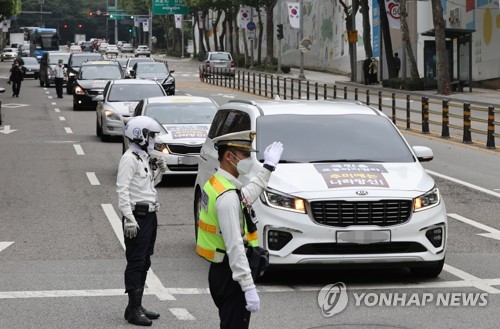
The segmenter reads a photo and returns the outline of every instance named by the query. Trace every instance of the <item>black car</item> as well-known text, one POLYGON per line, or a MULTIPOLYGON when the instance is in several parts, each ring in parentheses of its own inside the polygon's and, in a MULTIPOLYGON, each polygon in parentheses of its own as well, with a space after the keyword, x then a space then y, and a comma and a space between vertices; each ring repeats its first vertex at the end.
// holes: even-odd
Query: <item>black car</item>
POLYGON ((67 67, 68 82, 67 87, 67 94, 73 94, 73 88, 74 82, 82 64, 87 61, 97 61, 104 60, 103 55, 99 53, 75 53, 70 55, 67 67))
POLYGON ((96 97, 101 96, 108 81, 123 78, 123 70, 119 63, 112 61, 93 61, 91 62, 86 62, 81 65, 77 78, 74 83, 73 102, 73 110, 76 111, 84 108, 95 109, 98 101, 96 97))
POLYGON ((26 68, 24 77, 27 78, 31 78, 38 79, 39 75, 39 69, 40 65, 35 57, 25 57, 24 56, 22 65, 26 68))
POLYGON ((94 52, 94 46, 92 42, 84 42, 80 45, 82 52, 94 52))
POLYGON ((169 70, 166 63, 156 62, 139 62, 135 64, 130 72, 130 77, 137 79, 145 79, 157 81, 162 85, 168 95, 175 95, 175 79, 171 73, 174 73, 174 70, 169 70))

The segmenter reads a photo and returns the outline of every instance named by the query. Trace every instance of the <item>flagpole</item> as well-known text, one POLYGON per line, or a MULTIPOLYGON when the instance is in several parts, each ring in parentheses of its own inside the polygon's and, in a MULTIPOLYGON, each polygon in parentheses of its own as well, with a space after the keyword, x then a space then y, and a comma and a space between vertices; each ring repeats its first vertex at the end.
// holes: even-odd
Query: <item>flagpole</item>
MULTIPOLYGON (((300 34, 299 40, 300 38, 299 43, 303 40, 303 0, 300 0, 299 11, 300 17, 300 21, 299 36, 300 34)), ((300 53, 300 73, 298 77, 298 79, 306 79, 303 69, 304 69, 304 54, 301 50, 300 53)))

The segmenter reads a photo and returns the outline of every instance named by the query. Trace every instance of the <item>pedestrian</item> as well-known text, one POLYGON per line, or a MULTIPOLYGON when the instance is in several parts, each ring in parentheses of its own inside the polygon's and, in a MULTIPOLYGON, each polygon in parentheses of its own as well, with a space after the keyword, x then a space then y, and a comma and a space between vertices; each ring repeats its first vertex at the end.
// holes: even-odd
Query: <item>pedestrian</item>
POLYGON ((371 60, 371 58, 367 57, 363 62, 363 69, 365 85, 367 85, 369 84, 371 79, 370 78, 369 72, 371 60))
POLYGON ((157 231, 157 213, 159 206, 155 185, 161 181, 163 174, 166 170, 166 164, 162 158, 151 160, 150 153, 154 146, 154 138, 161 130, 159 123, 150 117, 139 116, 131 119, 125 126, 125 137, 130 140, 129 148, 123 155, 118 166, 117 183, 118 204, 122 215, 127 264, 125 271, 125 292, 128 293, 129 300, 124 316, 129 323, 142 326, 148 326, 152 324, 152 320, 159 318, 160 314, 146 309, 142 305, 142 299, 148 270, 151 264, 150 258, 153 254, 157 231))
POLYGON ((377 78, 378 70, 378 65, 376 59, 373 57, 372 56, 369 68, 370 82, 370 84, 377 84, 378 82, 377 78))
POLYGON ((21 66, 19 60, 15 59, 10 70, 10 74, 8 83, 12 85, 12 89, 13 93, 12 97, 19 97, 20 89, 21 91, 21 83, 24 79, 25 67, 21 66))
POLYGON ((55 68, 54 70, 55 80, 55 86, 58 99, 59 98, 63 98, 63 88, 64 78, 66 74, 66 70, 62 59, 59 59, 58 64, 55 68))
POLYGON ((259 270, 255 271, 247 258, 248 252, 259 249, 255 222, 251 217, 253 213, 251 205, 261 194, 266 187, 271 174, 279 162, 284 146, 279 142, 275 142, 268 146, 264 152, 264 164, 256 176, 251 179, 244 187, 238 179, 242 175, 250 174, 255 160, 251 158, 251 153, 256 151, 251 147, 255 133, 251 131, 242 131, 224 135, 213 139, 220 164, 216 172, 205 184, 202 191, 196 251, 200 256, 211 262, 208 276, 210 293, 215 304, 219 310, 220 329, 237 329, 249 327, 250 314, 259 310, 260 306, 260 300, 254 282, 259 270))
POLYGON ((394 64, 396 72, 396 77, 399 77, 399 73, 401 66, 401 60, 400 60, 398 52, 395 52, 394 57, 394 64))

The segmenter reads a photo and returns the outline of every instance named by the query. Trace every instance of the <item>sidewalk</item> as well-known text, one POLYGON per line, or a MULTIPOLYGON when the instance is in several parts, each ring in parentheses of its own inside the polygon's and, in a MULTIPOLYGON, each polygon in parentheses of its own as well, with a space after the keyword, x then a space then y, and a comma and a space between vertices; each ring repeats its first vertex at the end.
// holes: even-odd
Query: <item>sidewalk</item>
MULTIPOLYGON (((331 73, 320 72, 308 70, 304 70, 304 74, 307 80, 330 84, 336 83, 342 86, 347 86, 353 88, 357 87, 359 88, 380 91, 392 92, 408 94, 418 96, 424 96, 439 99, 447 99, 451 101, 462 102, 468 102, 472 104, 487 106, 493 105, 496 109, 500 109, 500 90, 496 89, 492 89, 472 88, 472 92, 470 92, 468 87, 464 89, 464 92, 455 92, 448 96, 442 95, 438 95, 435 90, 419 91, 412 91, 384 88, 381 84, 368 86, 360 83, 350 82, 350 76, 331 73)), ((284 74, 281 76, 291 78, 299 76, 300 70, 292 67, 290 74, 284 74)))

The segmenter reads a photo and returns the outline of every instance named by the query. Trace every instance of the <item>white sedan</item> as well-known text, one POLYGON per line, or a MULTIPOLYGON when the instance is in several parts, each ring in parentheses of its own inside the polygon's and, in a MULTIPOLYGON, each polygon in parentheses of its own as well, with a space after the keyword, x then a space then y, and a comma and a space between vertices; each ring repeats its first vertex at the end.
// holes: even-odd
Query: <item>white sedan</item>
POLYGON ((272 174, 267 189, 252 206, 258 219, 259 243, 270 252, 270 263, 274 266, 349 265, 364 266, 386 265, 407 266, 418 275, 433 277, 439 275, 444 265, 448 225, 445 205, 435 182, 422 167, 421 162, 433 160, 433 153, 429 148, 421 146, 410 147, 395 125, 382 112, 358 102, 340 101, 232 101, 221 106, 214 119, 212 128, 202 149, 194 193, 195 225, 197 230, 202 200, 202 188, 218 167, 218 155, 212 139, 228 133, 250 130, 256 131, 253 147, 260 152, 251 154, 254 164, 251 175, 238 177, 243 184, 262 167, 264 149, 275 140, 283 142, 284 150, 281 160, 272 174))
MULTIPOLYGON (((163 175, 193 175, 197 173, 200 150, 207 136, 213 118, 219 106, 210 98, 202 97, 180 96, 167 96, 165 97, 159 97, 147 98, 143 100, 137 105, 134 116, 144 115, 152 117, 160 123, 164 130, 160 135, 156 137, 156 141, 152 155, 154 157, 163 157, 167 165, 167 172, 163 175)), ((128 140, 125 136, 123 139, 123 152, 128 148, 128 140)), ((124 121, 128 121, 126 117, 124 121)))
POLYGON ((146 80, 117 79, 109 81, 102 96, 98 96, 99 101, 96 108, 96 134, 102 141, 106 141, 113 136, 121 137, 123 134, 123 118, 131 116, 140 100, 146 97, 150 97, 165 96, 166 94, 162 86, 158 82, 146 80))

